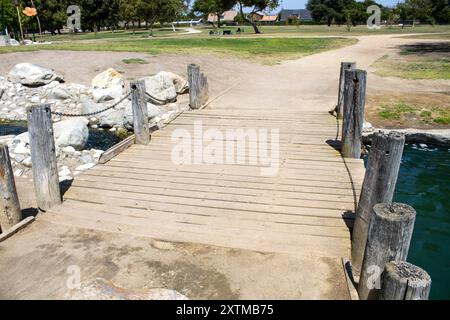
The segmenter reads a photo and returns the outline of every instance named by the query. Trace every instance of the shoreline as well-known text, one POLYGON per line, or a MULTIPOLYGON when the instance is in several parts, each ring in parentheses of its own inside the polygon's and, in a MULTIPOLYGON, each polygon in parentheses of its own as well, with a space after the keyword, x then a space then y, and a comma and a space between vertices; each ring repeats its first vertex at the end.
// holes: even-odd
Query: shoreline
POLYGON ((373 134, 377 132, 381 132, 387 134, 391 132, 398 132, 404 134, 406 139, 406 143, 421 143, 430 144, 443 147, 450 147, 450 129, 416 129, 412 128, 402 129, 395 129, 369 128, 363 130, 363 143, 371 143, 373 134))

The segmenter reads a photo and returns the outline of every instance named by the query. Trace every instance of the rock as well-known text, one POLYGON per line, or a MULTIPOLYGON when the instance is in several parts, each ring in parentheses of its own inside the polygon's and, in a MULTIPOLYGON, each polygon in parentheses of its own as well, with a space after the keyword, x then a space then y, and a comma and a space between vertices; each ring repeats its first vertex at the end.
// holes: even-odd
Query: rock
POLYGON ((26 158, 21 162, 24 166, 29 168, 32 167, 32 161, 31 157, 28 157, 26 158))
POLYGON ((169 77, 171 78, 172 82, 174 85, 177 93, 181 94, 186 93, 189 89, 189 85, 187 81, 187 80, 180 76, 171 72, 166 72, 169 77))
POLYGON ((13 152, 13 153, 17 154, 28 155, 30 154, 30 149, 27 148, 25 144, 26 143, 20 142, 15 148, 13 152))
MULTIPOLYGON (((129 101, 125 101, 114 109, 109 110, 101 113, 97 115, 96 122, 92 122, 99 125, 99 127, 104 128, 111 128, 115 126, 123 127, 124 123, 124 103, 131 104, 129 101)), ((92 113, 106 108, 107 106, 96 103, 90 100, 82 100, 82 107, 83 113, 92 113)))
POLYGON ((16 169, 14 172, 14 176, 20 177, 20 175, 21 177, 24 171, 23 169, 16 169))
POLYGON ((89 169, 90 169, 96 165, 93 163, 88 163, 83 165, 82 165, 75 168, 76 171, 85 171, 89 169))
POLYGON ((363 132, 371 132, 373 131, 373 127, 371 123, 366 121, 365 123, 364 121, 363 128, 363 132))
POLYGON ((31 103, 34 104, 39 104, 40 102, 40 100, 39 96, 33 96, 30 100, 31 103))
POLYGON ((426 148, 429 146, 426 144, 421 143, 418 145, 422 148, 426 148))
POLYGON ((25 161, 26 156, 23 154, 15 154, 14 159, 19 163, 21 163, 24 159, 25 161))
POLYGON ((81 161, 85 164, 94 163, 94 160, 91 155, 84 155, 80 157, 81 161))
MULTIPOLYGON (((133 117, 132 106, 130 102, 126 107, 125 109, 123 126, 126 128, 131 130, 133 127, 133 117)), ((150 121, 156 117, 160 116, 165 113, 165 110, 160 106, 154 105, 150 103, 147 103, 148 117, 150 121)))
POLYGON ((120 86, 122 89, 125 85, 125 83, 122 75, 118 72, 112 68, 111 68, 94 77, 92 81, 92 86, 94 89, 97 88, 103 89, 110 88, 116 86, 120 86))
POLYGON ((26 86, 31 87, 37 87, 45 85, 50 83, 54 81, 64 82, 62 75, 56 74, 53 70, 42 67, 41 66, 29 63, 21 63, 14 66, 10 71, 8 75, 8 80, 14 83, 19 83, 26 86))
POLYGON ((63 148, 62 147, 62 151, 65 153, 70 154, 75 154, 76 151, 74 147, 70 146, 68 146, 63 148))
POLYGON ((144 79, 147 92, 158 99, 166 101, 175 99, 177 96, 177 91, 170 75, 166 72, 159 72, 156 76, 146 77, 144 79))
POLYGON ((69 99, 71 96, 70 94, 65 88, 61 87, 56 87, 52 89, 51 89, 49 93, 48 97, 52 99, 63 100, 69 99))
POLYGON ((64 120, 54 124, 54 128, 55 142, 56 146, 61 148, 71 146, 79 150, 83 149, 87 142, 89 135, 89 131, 87 126, 89 122, 84 118, 71 118, 73 119, 64 120))
POLYGON ((103 88, 95 89, 93 90, 92 94, 94 102, 100 103, 113 100, 116 99, 121 99, 124 94, 123 86, 117 85, 110 87, 102 89, 103 88))
POLYGON ((14 139, 14 141, 21 142, 23 142, 25 144, 29 144, 29 136, 28 132, 24 132, 24 133, 17 135, 14 139))
POLYGON ((59 176, 70 176, 72 174, 70 170, 67 166, 62 166, 60 171, 58 173, 59 176))

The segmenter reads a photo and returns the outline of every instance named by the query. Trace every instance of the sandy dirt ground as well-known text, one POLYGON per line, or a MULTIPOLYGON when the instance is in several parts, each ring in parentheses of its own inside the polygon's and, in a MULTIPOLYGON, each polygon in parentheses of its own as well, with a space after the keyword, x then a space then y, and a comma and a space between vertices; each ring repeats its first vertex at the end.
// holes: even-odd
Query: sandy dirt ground
MULTIPOLYGON (((6 241, 0 244, 0 298, 15 299, 70 298, 70 291, 67 287, 68 268, 74 265, 80 267, 83 282, 99 277, 128 290, 141 290, 147 288, 165 288, 174 289, 190 298, 257 299, 349 299, 340 259, 255 252, 190 244, 169 244, 151 239, 87 230, 54 224, 43 214, 33 224, 6 241)), ((1 55, 0 74, 4 76, 15 63, 27 61, 41 64, 63 73, 67 81, 89 85, 92 78, 98 73, 110 67, 117 68, 129 80, 164 70, 175 72, 185 76, 187 63, 198 63, 209 78, 212 98, 232 87, 227 93, 213 102, 208 108, 221 108, 238 109, 244 106, 257 112, 259 108, 273 108, 274 114, 283 108, 300 112, 314 110, 326 112, 335 105, 338 86, 339 62, 345 60, 356 61, 360 69, 368 69, 378 59, 392 51, 400 44, 418 41, 413 39, 402 39, 389 36, 359 37, 359 44, 291 61, 287 61, 275 66, 264 66, 241 60, 211 56, 192 56, 178 55, 152 56, 140 53, 78 52, 44 51, 1 55), (125 58, 142 58, 149 61, 149 65, 126 65, 121 60, 125 58)), ((377 77, 369 74, 368 93, 397 88, 401 90, 429 90, 422 82, 412 82, 404 87, 403 80, 377 77)), ((34 209, 33 189, 29 178, 17 181, 22 208, 31 208, 27 211, 30 215, 34 209)), ((434 85, 432 90, 449 91, 449 82, 434 85)))

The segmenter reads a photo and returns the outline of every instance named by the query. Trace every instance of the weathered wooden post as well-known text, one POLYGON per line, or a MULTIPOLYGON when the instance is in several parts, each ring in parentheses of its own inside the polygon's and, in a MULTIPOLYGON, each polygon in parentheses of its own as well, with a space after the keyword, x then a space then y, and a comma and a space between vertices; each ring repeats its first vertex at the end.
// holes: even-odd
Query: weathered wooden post
POLYGON ((366 87, 367 71, 359 70, 352 71, 346 70, 345 74, 343 101, 343 116, 342 139, 342 147, 341 152, 344 157, 351 158, 360 158, 361 154, 362 138, 365 102, 366 87))
POLYGON ((358 293, 361 300, 373 299, 377 299, 381 285, 381 275, 386 264, 391 261, 406 261, 413 232, 416 213, 414 209, 408 205, 397 203, 390 204, 384 203, 374 205, 369 231, 360 278, 358 285, 358 293))
POLYGON ((133 120, 133 124, 135 136, 135 143, 137 144, 148 145, 150 142, 150 136, 148 116, 147 101, 145 84, 145 80, 139 80, 131 84, 131 89, 134 90, 132 94, 132 102, 133 120))
POLYGON ((33 179, 36 196, 37 204, 40 210, 45 211, 52 207, 61 203, 61 195, 60 190, 56 156, 54 136, 50 105, 44 104, 27 108, 28 128, 31 151, 33 179))
POLYGON ((200 72, 200 67, 194 64, 190 64, 188 67, 188 79, 189 85, 190 105, 191 109, 199 109, 207 102, 208 98, 208 89, 209 91, 208 85, 207 78, 204 74, 200 72))
POLYGON ((354 71, 356 70, 356 63, 352 62, 341 62, 340 73, 339 83, 338 98, 338 102, 336 108, 336 115, 339 119, 343 117, 343 100, 345 84, 345 70, 354 71))
POLYGON ((0 214, 0 225, 3 232, 4 232, 18 223, 22 220, 22 215, 19 202, 12 168, 10 159, 8 145, 1 143, 0 146, 0 195, 2 199, 2 206, 0 214))
POLYGON ((353 273, 357 276, 360 272, 368 234, 368 230, 374 205, 381 203, 391 203, 393 198, 405 142, 405 136, 399 133, 393 132, 387 135, 380 132, 374 134, 372 141, 372 146, 369 155, 368 163, 358 205, 352 236, 352 261, 353 273))
POLYGON ((431 288, 431 278, 426 271, 410 263, 402 261, 392 261, 386 264, 382 277, 382 286, 379 298, 381 300, 428 300, 429 295, 431 288))

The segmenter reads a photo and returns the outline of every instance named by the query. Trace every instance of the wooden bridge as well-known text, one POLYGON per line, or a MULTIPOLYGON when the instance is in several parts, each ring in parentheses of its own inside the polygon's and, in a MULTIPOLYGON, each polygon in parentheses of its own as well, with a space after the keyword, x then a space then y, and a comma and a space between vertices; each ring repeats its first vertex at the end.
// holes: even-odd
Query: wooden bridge
MULTIPOLYGON (((303 114, 282 114, 275 117, 267 110, 262 110, 256 114, 242 110, 238 112, 212 108, 201 111, 187 111, 162 130, 153 134, 149 145, 134 145, 107 163, 96 167, 76 177, 69 190, 65 193, 63 205, 52 208, 49 213, 53 221, 80 227, 140 235, 168 241, 189 242, 269 252, 280 252, 335 257, 350 256, 350 228, 364 173, 363 161, 358 159, 342 159, 337 135, 336 119, 327 113, 303 114), (273 177, 261 176, 261 165, 207 164, 177 165, 172 161, 171 152, 175 144, 171 138, 173 130, 182 128, 192 133, 194 121, 202 120, 203 129, 214 128, 224 132, 231 128, 254 128, 279 129, 280 166, 278 174, 273 177)), ((247 155, 252 144, 246 143, 247 155)))

